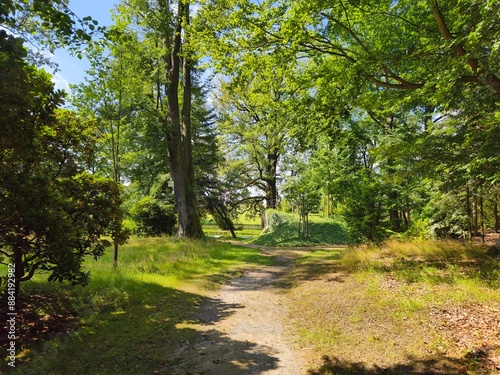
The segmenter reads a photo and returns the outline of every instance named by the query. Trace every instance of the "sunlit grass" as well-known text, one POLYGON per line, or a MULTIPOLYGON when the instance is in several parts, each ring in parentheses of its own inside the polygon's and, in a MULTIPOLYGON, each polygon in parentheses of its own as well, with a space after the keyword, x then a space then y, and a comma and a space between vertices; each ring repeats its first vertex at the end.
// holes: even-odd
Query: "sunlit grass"
POLYGON ((225 230, 221 229, 215 224, 207 224, 203 226, 204 233, 207 237, 211 238, 215 238, 225 240, 247 241, 260 235, 262 230, 260 224, 246 224, 236 225, 235 233, 237 237, 233 238, 229 230, 225 230))
POLYGON ((368 245, 355 248, 345 252, 341 263, 351 271, 362 271, 389 272, 393 276, 408 283, 423 282, 430 284, 448 284, 452 285, 475 282, 479 285, 487 286, 496 289, 500 288, 500 275, 499 260, 488 255, 489 247, 455 241, 437 241, 401 242, 392 240, 380 245, 368 245))
MULTIPOLYGON (((430 241, 411 243, 391 241, 379 246, 368 245, 342 250, 309 252, 296 262, 290 273, 294 280, 290 294, 290 310, 289 317, 293 323, 294 336, 299 346, 311 353, 311 361, 320 358, 338 358, 348 363, 359 363, 365 366, 396 367, 406 358, 427 359, 446 361, 449 355, 461 357, 460 366, 473 366, 444 331, 433 328, 434 319, 441 318, 441 312, 474 305, 489 306, 494 310, 500 302, 500 261, 488 255, 488 247, 453 241, 430 241), (308 281, 299 283, 296 279, 308 281)), ((397 374, 407 374, 403 368, 397 374)))
POLYGON ((343 222, 337 218, 327 218, 316 215, 310 214, 308 218, 308 234, 305 238, 302 230, 299 238, 299 215, 294 213, 286 213, 275 210, 271 210, 268 216, 270 230, 255 238, 252 243, 260 245, 281 246, 297 246, 327 244, 345 244, 349 242, 348 232, 343 222))
POLYGON ((50 374, 131 374, 164 372, 168 365, 170 356, 178 349, 180 343, 193 338, 196 332, 187 323, 192 322, 196 312, 203 302, 209 300, 210 291, 246 268, 270 264, 270 258, 262 256, 258 250, 241 247, 212 240, 191 241, 168 238, 132 238, 127 245, 120 247, 117 268, 113 267, 113 252, 110 248, 99 260, 87 259, 83 265, 91 274, 90 285, 82 286, 46 282, 48 275, 39 274, 33 280, 22 285, 22 293, 29 300, 30 295, 51 296, 55 302, 67 301, 68 308, 63 313, 58 306, 37 306, 34 302, 30 307, 40 318, 69 312, 75 316, 72 323, 62 331, 45 337, 45 343, 29 341, 24 344, 24 350, 19 352, 17 373, 50 374))

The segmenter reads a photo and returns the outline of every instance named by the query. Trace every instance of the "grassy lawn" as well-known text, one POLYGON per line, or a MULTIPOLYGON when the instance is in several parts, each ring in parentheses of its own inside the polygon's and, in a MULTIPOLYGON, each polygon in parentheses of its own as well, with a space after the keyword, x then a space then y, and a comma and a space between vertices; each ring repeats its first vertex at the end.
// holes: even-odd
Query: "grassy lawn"
POLYGON ((499 374, 500 362, 500 261, 487 255, 487 248, 452 242, 429 242, 416 243, 390 242, 380 247, 370 246, 350 250, 314 251, 300 259, 290 273, 291 284, 296 286, 290 290, 290 318, 297 343, 310 364, 309 374, 358 374, 362 375, 381 374, 499 374))
POLYGON ((203 221, 203 229, 206 236, 219 239, 230 240, 247 241, 252 238, 259 236, 261 232, 261 219, 257 216, 250 217, 242 213, 234 222, 237 239, 232 238, 230 231, 220 229, 213 218, 209 215, 203 221))
POLYGON ((259 236, 262 230, 260 224, 242 224, 236 225, 236 229, 235 231, 237 238, 233 239, 229 230, 223 230, 219 228, 217 224, 203 224, 203 230, 206 236, 208 237, 226 240, 248 241, 250 239, 259 236))
POLYGON ((348 234, 346 229, 342 222, 338 219, 326 218, 313 214, 309 214, 309 219, 308 230, 309 234, 307 238, 299 237, 299 214, 287 213, 269 209, 268 216, 270 230, 253 239, 252 243, 260 245, 275 246, 297 246, 327 244, 346 244, 349 240, 348 234))
MULTIPOLYGON (((177 241, 166 238, 135 238, 121 248, 118 269, 112 269, 112 250, 96 261, 88 260, 85 265, 92 275, 90 284, 85 287, 46 282, 46 277, 39 275, 31 282, 24 283, 22 289, 25 312, 18 322, 20 336, 17 346, 24 348, 19 353, 15 374, 157 374, 168 373, 169 357, 178 350, 180 343, 191 340, 196 332, 186 326, 193 320, 200 305, 210 300, 209 291, 215 289, 228 278, 241 273, 243 269, 269 263, 269 258, 261 256, 259 251, 213 241, 177 241)), ((4 361, 2 370, 8 371, 4 361)))

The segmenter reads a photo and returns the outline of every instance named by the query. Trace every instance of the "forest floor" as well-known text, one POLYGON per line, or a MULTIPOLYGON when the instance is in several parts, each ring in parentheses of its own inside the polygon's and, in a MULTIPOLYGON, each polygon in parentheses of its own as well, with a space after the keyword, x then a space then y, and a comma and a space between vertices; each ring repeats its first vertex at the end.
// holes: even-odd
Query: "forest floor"
POLYGON ((234 279, 217 291, 208 304, 202 305, 196 317, 197 324, 191 324, 189 328, 197 330, 198 334, 193 342, 185 342, 170 360, 169 373, 182 375, 207 374, 215 375, 234 374, 298 375, 303 373, 304 366, 296 354, 296 346, 290 340, 285 321, 287 310, 284 279, 297 258, 304 254, 304 249, 282 249, 253 245, 248 246, 261 249, 264 255, 274 258, 273 266, 264 266, 246 271, 243 276, 234 279))
POLYGON ((500 302, 479 303, 474 301, 459 303, 453 300, 436 304, 424 301, 443 288, 443 294, 448 293, 447 286, 431 286, 427 290, 421 285, 409 286, 386 275, 365 277, 348 273, 338 262, 338 255, 345 249, 320 247, 279 248, 253 245, 275 261, 273 266, 260 266, 231 281, 216 292, 209 304, 202 305, 194 323, 188 327, 198 332, 194 340, 184 343, 170 359, 168 373, 183 375, 207 374, 318 375, 364 375, 387 374, 399 375, 448 374, 500 374, 500 302))
MULTIPOLYGON (((102 281, 97 270, 93 288, 84 293, 97 296, 90 305, 101 304, 95 314, 78 317, 69 313, 71 306, 52 311, 54 299, 40 301, 32 298, 26 310, 32 314, 40 309, 43 319, 20 314, 19 324, 30 328, 33 322, 39 321, 40 329, 32 330, 36 335, 23 334, 23 338, 34 340, 21 344, 39 349, 39 356, 21 357, 20 374, 137 374, 140 368, 143 374, 174 375, 348 375, 489 375, 500 374, 500 258, 484 257, 462 258, 458 242, 451 243, 449 251, 444 253, 445 261, 432 261, 403 255, 410 249, 410 244, 395 243, 401 253, 389 259, 380 248, 372 252, 379 258, 369 259, 371 249, 362 249, 357 256, 368 267, 354 268, 347 262, 351 250, 341 246, 281 247, 252 245, 229 241, 192 245, 174 242, 168 246, 180 246, 183 250, 158 252, 163 258, 146 257, 132 246, 123 254, 123 272, 112 276, 103 262, 102 281), (192 291, 176 289, 168 278, 168 287, 160 285, 163 275, 147 274, 155 283, 145 278, 133 279, 124 271, 133 266, 140 268, 141 275, 153 265, 169 267, 166 278, 174 271, 191 275, 196 271, 201 279, 214 286, 201 295, 199 287, 191 283, 192 291), (243 271, 235 271, 226 264, 245 259, 243 271), (218 253, 203 253, 201 245, 205 248, 212 246, 218 253), (47 341, 47 348, 34 345, 38 341, 47 341), (138 257, 143 260, 132 258, 128 267, 125 255, 138 257), (36 362, 41 359, 44 365, 42 372, 36 362)), ((154 240, 147 249, 155 252, 161 242, 154 240)), ((52 296, 42 291, 35 296, 52 296)))

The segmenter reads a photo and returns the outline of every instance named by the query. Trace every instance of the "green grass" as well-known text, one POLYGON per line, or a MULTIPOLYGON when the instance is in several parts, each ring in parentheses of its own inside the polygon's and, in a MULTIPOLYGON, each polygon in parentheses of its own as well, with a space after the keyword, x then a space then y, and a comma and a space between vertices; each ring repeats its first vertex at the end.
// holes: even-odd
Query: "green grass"
MULTIPOLYGON (((500 261, 488 255, 488 248, 454 241, 399 242, 391 241, 379 246, 371 245, 348 249, 310 251, 297 261, 289 274, 291 289, 289 295, 289 315, 297 343, 308 354, 311 365, 309 374, 372 374, 383 372, 394 374, 438 373, 457 374, 487 374, 488 362, 476 363, 478 359, 468 354, 482 345, 491 345, 491 358, 498 354, 498 339, 492 339, 491 327, 478 323, 492 318, 500 305, 500 261), (471 324, 466 341, 470 346, 466 350, 454 342, 454 337, 463 338, 462 333, 453 333, 453 320, 447 316, 451 310, 461 319, 468 316, 473 318, 467 324, 471 324), (485 311, 492 315, 476 315, 476 310, 485 311), (439 324, 445 324, 447 328, 443 329, 439 324)), ((455 323, 460 328, 462 323, 455 323)))
POLYGON ((23 324, 19 343, 24 342, 25 350, 19 353, 18 367, 14 374, 147 374, 168 372, 169 358, 179 347, 180 343, 191 340, 196 333, 189 325, 200 305, 210 300, 208 291, 216 288, 228 278, 240 273, 245 268, 269 263, 271 258, 261 256, 258 250, 245 248, 209 240, 205 241, 177 241, 166 238, 134 238, 120 249, 118 268, 112 269, 112 250, 98 260, 86 260, 85 266, 92 274, 91 283, 85 287, 46 282, 46 276, 38 275, 34 280, 23 285, 22 292, 29 304, 31 319, 37 322, 49 322, 52 318, 62 320, 57 332, 43 332, 43 328, 29 340, 31 323, 28 318, 23 324), (73 319, 61 319, 63 315, 72 315, 73 319))
POLYGON ((233 239, 229 230, 223 230, 219 228, 217 224, 203 224, 203 230, 206 236, 225 240, 234 240, 243 241, 259 236, 261 232, 261 228, 260 224, 242 224, 236 225, 236 229, 235 231, 237 238, 233 239))
POLYGON ((296 246, 326 244, 348 244, 349 238, 346 227, 340 220, 336 219, 324 218, 317 215, 310 214, 308 228, 309 236, 306 238, 299 237, 298 228, 299 230, 299 217, 297 214, 285 213, 274 210, 269 210, 268 214, 269 226, 269 231, 254 239, 252 243, 260 245, 279 246, 296 246))
POLYGON ((372 245, 354 248, 344 254, 342 264, 352 271, 370 271, 386 273, 399 280, 409 283, 423 282, 431 285, 444 284, 454 285, 475 283, 480 286, 496 289, 500 289, 500 262, 488 254, 489 247, 470 244, 465 242, 451 241, 437 241, 401 242, 392 240, 385 243, 380 246, 372 245))
MULTIPOLYGON (((235 231, 237 236, 236 240, 244 241, 259 236, 261 232, 261 220, 259 216, 250 216, 242 214, 234 220, 235 231)), ((231 235, 230 231, 220 229, 211 215, 208 215, 203 221, 203 230, 206 236, 226 240, 235 240, 231 235)))

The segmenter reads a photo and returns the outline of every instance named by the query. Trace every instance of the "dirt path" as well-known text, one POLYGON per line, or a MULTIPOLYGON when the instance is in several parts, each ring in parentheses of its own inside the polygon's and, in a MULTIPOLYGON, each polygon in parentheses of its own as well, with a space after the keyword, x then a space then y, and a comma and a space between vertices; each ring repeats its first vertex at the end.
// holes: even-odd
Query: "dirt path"
POLYGON ((300 361, 294 352, 284 329, 282 319, 286 315, 285 306, 282 302, 284 297, 282 288, 279 282, 296 257, 304 252, 300 250, 268 249, 263 249, 263 253, 276 259, 276 266, 261 267, 246 272, 242 277, 235 279, 220 289, 210 302, 202 306, 197 317, 199 324, 190 327, 198 330, 199 334, 194 342, 184 344, 171 362, 173 366, 171 373, 177 375, 197 374, 216 375, 260 374, 271 375, 297 375, 303 373, 300 361))

